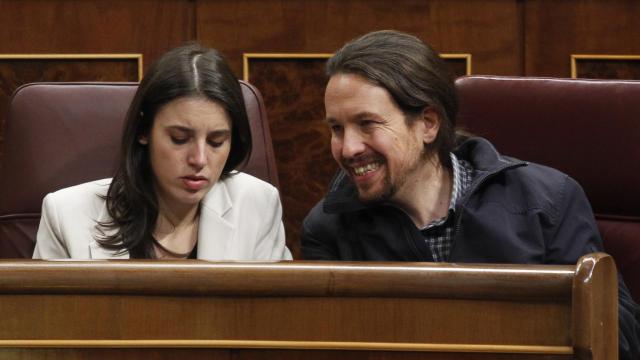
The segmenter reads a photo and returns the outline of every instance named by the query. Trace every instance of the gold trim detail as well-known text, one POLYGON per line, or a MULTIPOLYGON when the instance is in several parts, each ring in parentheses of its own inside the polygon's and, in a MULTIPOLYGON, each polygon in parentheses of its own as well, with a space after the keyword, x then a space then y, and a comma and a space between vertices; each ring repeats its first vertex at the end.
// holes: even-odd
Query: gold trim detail
POLYGON ((466 64, 466 76, 472 75, 472 55, 469 53, 447 53, 443 54, 440 54, 440 57, 444 59, 464 59, 466 64))
POLYGON ((613 55, 591 54, 570 54, 571 68, 571 78, 577 78, 577 60, 611 60, 615 61, 622 60, 640 60, 640 55, 613 55))
MULTIPOLYGON (((250 59, 328 59, 334 54, 330 53, 243 53, 243 80, 249 83, 249 63, 250 59)), ((466 75, 471 75, 472 71, 471 60, 472 62, 472 55, 468 53, 444 53, 439 56, 444 59, 464 59, 466 63, 466 75)))
POLYGON ((243 80, 247 82, 249 81, 249 60, 252 59, 328 59, 334 54, 330 53, 243 53, 243 80))
POLYGON ((378 342, 336 342, 314 341, 272 341, 250 340, 173 340, 0 340, 0 348, 241 348, 264 349, 277 349, 294 350, 298 349, 317 350, 359 350, 392 351, 448 352, 479 353, 519 353, 542 354, 573 354, 573 348, 569 346, 503 345, 467 344, 392 343, 378 342))
POLYGON ((73 60, 88 59, 133 59, 137 60, 138 70, 138 82, 142 81, 143 73, 143 54, 127 53, 122 54, 0 54, 0 60, 8 59, 23 60, 39 59, 44 60, 67 59, 73 60))

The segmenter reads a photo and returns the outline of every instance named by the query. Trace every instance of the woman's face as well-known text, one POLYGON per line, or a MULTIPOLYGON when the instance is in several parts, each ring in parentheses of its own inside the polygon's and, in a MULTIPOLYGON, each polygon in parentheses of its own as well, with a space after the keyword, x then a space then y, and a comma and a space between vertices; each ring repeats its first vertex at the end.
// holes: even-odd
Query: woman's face
POLYGON ((231 121, 225 109, 217 103, 202 97, 182 97, 174 100, 161 107, 154 120, 149 134, 138 138, 139 143, 149 146, 150 162, 154 178, 154 185, 160 208, 168 208, 176 211, 197 206, 204 196, 218 180, 229 155, 231 144, 231 121))

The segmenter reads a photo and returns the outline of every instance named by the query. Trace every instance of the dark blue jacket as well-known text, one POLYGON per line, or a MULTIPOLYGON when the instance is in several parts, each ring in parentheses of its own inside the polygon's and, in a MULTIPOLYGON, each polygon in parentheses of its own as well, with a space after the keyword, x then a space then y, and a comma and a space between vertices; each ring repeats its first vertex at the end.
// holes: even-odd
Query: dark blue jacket
MULTIPOLYGON (((454 152, 457 157, 471 162, 475 170, 474 179, 464 197, 456 205, 455 232, 449 262, 465 263, 571 264, 575 264, 582 255, 603 250, 602 243, 590 204, 578 183, 567 175, 548 167, 515 159, 500 155, 486 139, 472 138, 462 143, 454 152)), ((390 205, 366 205, 357 200, 357 190, 345 174, 341 172, 332 181, 329 192, 310 212, 303 223, 302 250, 305 259, 367 261, 434 261, 423 237, 410 218, 402 210, 390 205)), ((640 348, 640 309, 633 301, 625 285, 620 278, 619 287, 620 359, 637 359, 640 348)))

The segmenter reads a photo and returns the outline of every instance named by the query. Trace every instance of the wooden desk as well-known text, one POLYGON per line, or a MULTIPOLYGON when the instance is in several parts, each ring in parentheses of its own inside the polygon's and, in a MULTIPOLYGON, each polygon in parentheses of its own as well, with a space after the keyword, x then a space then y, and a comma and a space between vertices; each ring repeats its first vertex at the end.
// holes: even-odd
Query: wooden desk
POLYGON ((598 253, 583 257, 576 266, 473 265, 467 264, 291 262, 273 263, 217 263, 198 261, 0 261, 0 359, 82 359, 86 358, 151 359, 302 359, 556 359, 588 358, 612 360, 617 358, 617 287, 615 265, 611 257, 598 253))

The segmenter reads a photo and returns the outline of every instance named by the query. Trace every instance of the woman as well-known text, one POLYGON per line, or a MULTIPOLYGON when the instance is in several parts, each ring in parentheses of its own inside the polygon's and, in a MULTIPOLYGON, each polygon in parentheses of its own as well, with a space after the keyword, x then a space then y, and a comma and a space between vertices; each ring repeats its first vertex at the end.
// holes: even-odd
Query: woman
POLYGON ((60 190, 45 197, 33 258, 103 259, 108 258, 155 258, 164 259, 195 258, 211 260, 271 260, 292 259, 285 245, 280 203, 277 191, 273 186, 249 175, 233 171, 246 161, 251 151, 251 135, 241 89, 237 80, 217 51, 194 45, 187 45, 168 52, 155 63, 143 79, 128 111, 121 146, 120 165, 113 178, 95 181, 60 190))

